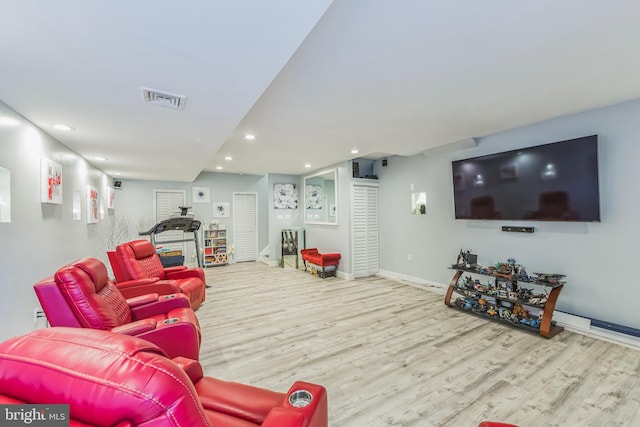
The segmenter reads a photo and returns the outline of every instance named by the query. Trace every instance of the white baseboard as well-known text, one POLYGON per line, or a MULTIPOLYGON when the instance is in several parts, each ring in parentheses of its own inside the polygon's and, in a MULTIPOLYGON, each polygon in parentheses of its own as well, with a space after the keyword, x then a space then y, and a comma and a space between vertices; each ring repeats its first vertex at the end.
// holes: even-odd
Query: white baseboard
MULTIPOLYGON (((591 319, 555 310, 554 309, 553 319, 558 325, 563 327, 569 331, 620 345, 634 349, 640 350, 640 338, 634 336, 591 326, 591 319)), ((380 270, 377 275, 386 278, 443 295, 444 296, 449 285, 418 278, 386 270, 380 270)))
POLYGON ((338 270, 336 274, 338 278, 341 278, 348 281, 353 280, 354 278, 352 274, 343 272, 339 270, 338 270))
POLYGON ((401 282, 408 284, 408 285, 428 290, 444 295, 446 292, 448 285, 444 285, 440 283, 426 280, 402 274, 393 272, 386 270, 380 270, 377 274, 378 276, 401 282))

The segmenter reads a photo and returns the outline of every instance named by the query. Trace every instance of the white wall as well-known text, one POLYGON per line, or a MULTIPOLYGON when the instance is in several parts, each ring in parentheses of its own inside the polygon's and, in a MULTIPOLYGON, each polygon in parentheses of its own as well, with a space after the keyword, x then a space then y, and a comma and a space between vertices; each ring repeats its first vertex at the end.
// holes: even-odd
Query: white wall
POLYGON ((86 184, 97 188, 103 198, 106 194, 106 188, 111 182, 109 177, 16 113, 5 104, 0 101, 0 117, 8 117, 17 120, 15 125, 0 124, 0 166, 9 169, 11 173, 11 223, 0 223, 0 291, 4 295, 0 300, 0 311, 4 320, 0 329, 0 341, 27 332, 35 328, 33 316, 34 310, 39 305, 33 289, 36 282, 54 273, 60 266, 86 256, 105 258, 103 247, 104 235, 114 211, 106 211, 106 219, 96 224, 86 224, 86 184), (62 165, 63 205, 40 203, 40 160, 43 156, 62 165), (82 191, 82 219, 78 221, 72 220, 73 189, 82 191))
MULTIPOLYGON (((213 202, 228 202, 231 209, 229 218, 216 218, 218 223, 226 225, 229 246, 233 244, 233 192, 253 192, 258 194, 258 246, 259 250, 267 246, 269 239, 267 177, 260 175, 215 173, 211 172, 203 172, 191 183, 160 181, 150 181, 122 180, 122 188, 116 192, 116 208, 117 217, 123 216, 129 218, 131 223, 137 224, 142 223, 146 225, 140 231, 149 229, 154 223, 153 190, 184 190, 186 195, 186 206, 192 207, 188 210, 194 213, 195 218, 200 220, 204 228, 213 218, 213 202), (210 203, 192 203, 192 187, 205 187, 210 189, 210 203)), ((195 263, 194 253, 195 245, 188 242, 185 246, 185 263, 195 263)), ((162 235, 158 235, 156 240, 162 240, 162 235)))
POLYGON ((380 178, 380 254, 382 269, 428 281, 448 284, 453 272, 446 267, 454 263, 459 249, 468 249, 478 254, 480 263, 488 265, 511 258, 526 266, 529 272, 554 272, 567 274, 567 282, 560 296, 556 308, 570 313, 640 329, 640 311, 636 308, 640 297, 640 287, 636 282, 633 267, 640 252, 640 242, 637 223, 640 206, 637 185, 640 180, 640 169, 637 164, 640 154, 640 99, 610 107, 559 118, 482 138, 476 148, 450 152, 440 150, 407 158, 393 157, 388 160, 388 166, 375 169, 380 178), (454 219, 451 160, 563 140, 592 134, 599 134, 601 223, 571 223, 514 221, 463 221, 454 219), (411 183, 415 190, 427 192, 427 215, 410 215, 411 183), (534 234, 501 232, 501 226, 506 224, 535 226, 534 234), (408 254, 412 255, 413 261, 408 261, 408 254))
MULTIPOLYGON (((352 271, 351 267, 350 246, 350 208, 351 178, 352 174, 350 162, 344 162, 322 170, 336 168, 338 173, 338 181, 337 186, 338 190, 337 225, 302 224, 306 230, 308 248, 316 247, 321 252, 339 252, 342 256, 339 264, 338 271, 349 275, 352 271)), ((312 175, 321 171, 317 170, 306 175, 312 175)))
MULTIPOLYGON (((301 177, 292 175, 269 174, 267 190, 268 194, 269 235, 268 250, 268 263, 273 265, 277 263, 282 254, 281 247, 281 230, 284 229, 302 227, 303 197, 303 187, 301 177), (295 184, 298 192, 298 209, 274 209, 274 186, 277 184, 295 184)), ((299 248, 302 249, 302 243, 299 248)))

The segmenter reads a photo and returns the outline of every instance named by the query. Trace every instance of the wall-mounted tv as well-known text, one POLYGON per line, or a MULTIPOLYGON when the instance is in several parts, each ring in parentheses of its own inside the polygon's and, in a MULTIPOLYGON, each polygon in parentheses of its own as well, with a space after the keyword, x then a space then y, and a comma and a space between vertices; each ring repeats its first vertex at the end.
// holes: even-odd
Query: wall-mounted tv
POLYGON ((600 222, 597 134, 584 137, 460 160, 452 161, 455 219, 505 220, 561 221, 600 222))

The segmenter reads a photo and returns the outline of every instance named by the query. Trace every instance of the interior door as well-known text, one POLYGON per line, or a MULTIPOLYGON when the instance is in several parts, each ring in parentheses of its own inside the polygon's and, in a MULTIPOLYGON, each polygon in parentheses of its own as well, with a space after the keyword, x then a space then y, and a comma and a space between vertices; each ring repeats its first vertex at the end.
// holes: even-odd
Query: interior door
MULTIPOLYGON (((172 215, 180 212, 179 206, 185 206, 185 191, 181 190, 154 190, 154 199, 155 223, 168 218, 172 215)), ((184 238, 184 233, 181 231, 166 231, 154 237, 158 241, 180 240, 184 238)), ((181 250, 185 256, 185 243, 167 243, 160 246, 172 250, 181 250)))
POLYGON ((236 262, 241 262, 256 261, 258 257, 258 230, 257 207, 257 193, 245 193, 233 192, 233 241, 235 252, 234 258, 236 262))
POLYGON ((378 222, 378 206, 379 202, 378 187, 369 185, 359 185, 353 184, 352 189, 352 260, 353 264, 352 269, 354 278, 370 276, 376 274, 379 270, 378 222))

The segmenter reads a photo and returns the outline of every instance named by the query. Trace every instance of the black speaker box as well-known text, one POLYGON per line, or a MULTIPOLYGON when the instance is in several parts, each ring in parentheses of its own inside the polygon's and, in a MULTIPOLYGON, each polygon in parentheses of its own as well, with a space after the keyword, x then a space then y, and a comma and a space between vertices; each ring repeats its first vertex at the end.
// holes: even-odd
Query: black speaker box
POLYGON ((516 226, 502 226, 502 231, 507 232, 514 232, 533 233, 534 231, 534 227, 516 226))
POLYGON ((352 164, 352 177, 354 178, 358 178, 360 177, 359 170, 359 163, 355 161, 353 161, 352 164))

